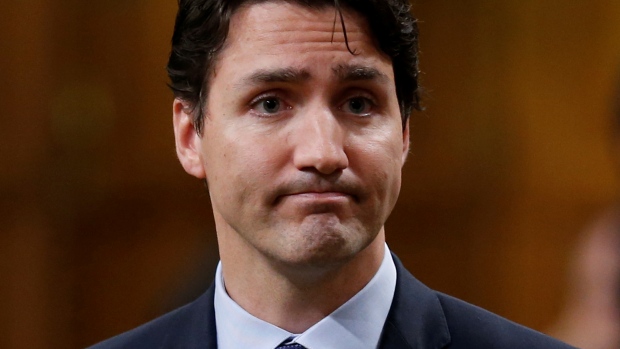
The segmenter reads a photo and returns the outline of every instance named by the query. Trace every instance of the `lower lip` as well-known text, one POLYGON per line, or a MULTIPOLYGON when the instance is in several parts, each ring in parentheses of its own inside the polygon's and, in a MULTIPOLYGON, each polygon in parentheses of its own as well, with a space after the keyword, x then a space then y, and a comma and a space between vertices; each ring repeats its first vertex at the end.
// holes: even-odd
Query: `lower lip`
POLYGON ((305 193, 300 193, 288 195, 285 197, 290 198, 304 200, 323 202, 338 202, 350 199, 350 196, 346 194, 338 192, 309 192, 305 193))

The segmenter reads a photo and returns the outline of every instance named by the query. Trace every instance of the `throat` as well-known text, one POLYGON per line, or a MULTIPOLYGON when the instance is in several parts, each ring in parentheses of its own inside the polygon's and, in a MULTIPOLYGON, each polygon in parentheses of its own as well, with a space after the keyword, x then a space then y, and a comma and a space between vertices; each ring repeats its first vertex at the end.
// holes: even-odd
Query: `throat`
POLYGON ((276 266, 266 261, 254 264, 253 268, 246 269, 241 273, 237 272, 227 273, 227 266, 222 259, 227 294, 247 312, 256 317, 292 333, 302 333, 336 310, 363 289, 377 272, 383 259, 384 246, 381 242, 379 253, 373 250, 370 246, 356 255, 353 259, 339 266, 327 269, 309 268, 302 272, 298 269, 291 270, 286 267, 276 266))

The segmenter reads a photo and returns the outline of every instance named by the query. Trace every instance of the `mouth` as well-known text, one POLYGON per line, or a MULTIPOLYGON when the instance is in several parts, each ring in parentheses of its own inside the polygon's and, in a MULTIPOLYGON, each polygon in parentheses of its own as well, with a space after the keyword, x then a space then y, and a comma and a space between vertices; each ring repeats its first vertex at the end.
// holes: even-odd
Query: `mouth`
POLYGON ((278 186, 273 192, 269 202, 278 205, 284 201, 288 201, 299 202, 300 204, 313 206, 315 204, 339 205, 349 203, 360 203, 362 194, 364 191, 362 186, 353 179, 338 178, 333 180, 323 178, 309 177, 285 182, 278 186))
POLYGON ((346 193, 334 191, 326 191, 322 192, 314 191, 308 191, 306 192, 302 192, 294 193, 283 195, 284 197, 291 196, 303 198, 314 199, 329 199, 348 198, 353 197, 346 193))
POLYGON ((359 201, 357 196, 350 193, 339 190, 304 190, 300 191, 296 191, 289 193, 282 194, 276 199, 276 203, 285 200, 293 200, 307 203, 328 204, 334 204, 350 202, 350 201, 357 202, 359 201))
POLYGON ((286 194, 279 196, 275 204, 285 210, 294 209, 292 212, 303 213, 303 215, 328 214, 339 214, 343 212, 349 212, 349 209, 355 201, 354 197, 346 193, 338 191, 304 191, 286 194))

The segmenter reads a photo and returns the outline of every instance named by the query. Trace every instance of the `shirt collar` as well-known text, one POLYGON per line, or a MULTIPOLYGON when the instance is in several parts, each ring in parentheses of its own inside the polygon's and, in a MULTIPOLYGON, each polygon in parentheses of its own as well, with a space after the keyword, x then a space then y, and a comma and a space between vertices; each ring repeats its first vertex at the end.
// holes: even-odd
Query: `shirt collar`
POLYGON ((215 296, 214 301, 218 348, 223 349, 242 349, 250 347, 257 349, 273 349, 292 336, 296 336, 295 341, 309 349, 377 349, 382 330, 392 302, 396 285, 396 267, 386 244, 383 261, 379 269, 367 285, 353 297, 329 315, 298 336, 253 316, 247 312, 229 297, 225 289, 220 263, 217 268, 215 280, 215 296))
POLYGON ((225 289, 221 265, 221 261, 216 268, 215 285, 214 306, 215 312, 217 340, 219 349, 244 349, 248 348, 263 349, 274 349, 282 342, 290 337, 291 333, 271 324, 252 315, 239 306, 235 301, 230 298, 225 289))

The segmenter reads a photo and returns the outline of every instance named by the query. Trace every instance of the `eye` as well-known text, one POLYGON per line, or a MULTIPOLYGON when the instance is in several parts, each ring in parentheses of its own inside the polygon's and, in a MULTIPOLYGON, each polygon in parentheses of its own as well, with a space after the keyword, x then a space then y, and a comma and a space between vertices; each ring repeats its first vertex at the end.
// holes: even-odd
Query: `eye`
POLYGON ((350 113, 363 116, 367 116, 371 112, 373 105, 372 101, 367 98, 363 97, 354 97, 347 100, 344 105, 343 108, 345 111, 350 113))
POLYGON ((252 101, 251 108, 254 112, 260 116, 271 116, 282 112, 291 108, 280 98, 272 95, 264 95, 260 96, 252 101))
POLYGON ((280 109, 280 101, 275 98, 272 97, 264 99, 263 100, 259 102, 257 108, 262 112, 271 114, 273 113, 277 113, 280 109))

